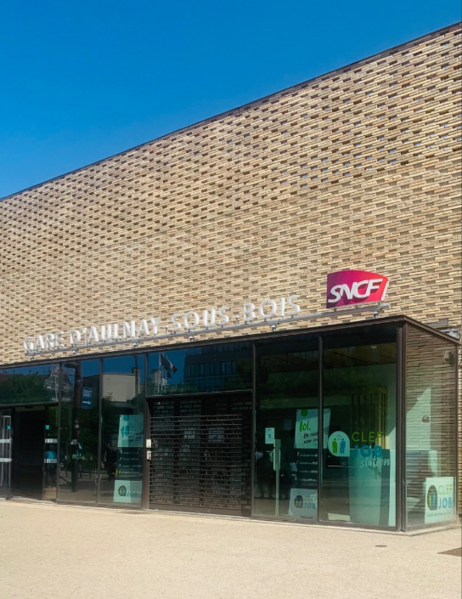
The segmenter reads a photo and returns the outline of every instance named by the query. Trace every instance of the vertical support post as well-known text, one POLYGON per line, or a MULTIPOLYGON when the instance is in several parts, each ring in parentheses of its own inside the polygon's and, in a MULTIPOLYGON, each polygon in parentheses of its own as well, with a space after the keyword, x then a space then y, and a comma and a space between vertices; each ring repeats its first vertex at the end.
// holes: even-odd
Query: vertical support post
POLYGON ((276 476, 275 493, 276 497, 275 504, 275 516, 279 516, 280 512, 280 473, 281 451, 281 439, 274 439, 273 460, 273 467, 275 471, 276 476))
POLYGON ((455 380, 455 448, 454 446, 455 454, 455 495, 454 493, 455 501, 455 517, 458 519, 462 508, 461 499, 459 492, 460 483, 459 478, 459 469, 460 465, 459 450, 460 450, 458 441, 460 440, 459 429, 460 408, 459 403, 459 361, 460 359, 459 346, 455 346, 455 374, 454 372, 455 380))
POLYGON ((148 459, 147 441, 150 440, 150 424, 151 416, 146 393, 148 382, 148 354, 143 354, 143 358, 145 362, 145 374, 144 387, 145 391, 144 396, 144 431, 143 454, 143 475, 142 508, 146 510, 149 509, 149 497, 150 475, 150 462, 148 459))
POLYGON ((406 389, 406 324, 399 324, 397 332, 397 394, 396 417, 396 521, 396 529, 405 531, 407 527, 406 516, 407 480, 406 482, 406 403, 405 399, 406 389))
POLYGON ((98 390, 99 388, 98 399, 98 434, 97 457, 98 455, 97 464, 97 476, 96 480, 97 504, 101 503, 100 502, 100 492, 101 470, 102 448, 102 423, 103 419, 102 412, 102 399, 104 390, 103 389, 103 360, 101 357, 99 360, 99 383, 98 390))
POLYGON ((252 345, 252 421, 251 462, 251 515, 254 515, 255 493, 255 478, 256 462, 255 458, 256 446, 256 420, 257 416, 256 411, 256 393, 257 371, 257 355, 255 341, 252 345))
POLYGON ((60 495, 60 475, 61 453, 61 429, 62 407, 62 398, 63 368, 63 364, 61 361, 59 364, 59 373, 58 377, 59 382, 58 401, 58 416, 57 439, 57 449, 56 453, 57 457, 56 472, 56 503, 60 502, 59 501, 60 495))
POLYGON ((323 455, 324 431, 324 419, 323 396, 323 339, 321 333, 318 337, 318 465, 317 488, 317 516, 316 514, 317 521, 320 521, 320 509, 321 497, 322 477, 323 455))
POLYGON ((77 361, 74 368, 75 374, 75 391, 72 414, 72 427, 71 454, 71 488, 72 492, 77 492, 79 485, 80 457, 79 444, 79 433, 80 425, 79 421, 81 402, 82 390, 81 367, 81 362, 77 361))

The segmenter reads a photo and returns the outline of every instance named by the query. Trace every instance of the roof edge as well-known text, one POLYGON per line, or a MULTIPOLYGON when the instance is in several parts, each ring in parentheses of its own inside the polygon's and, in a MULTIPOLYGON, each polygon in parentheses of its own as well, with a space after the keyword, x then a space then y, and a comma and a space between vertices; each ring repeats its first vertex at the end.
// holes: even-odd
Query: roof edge
POLYGON ((8 195, 0 199, 0 203, 6 200, 11 199, 27 191, 32 190, 70 175, 100 164, 104 162, 141 148, 149 144, 179 133, 193 129, 205 123, 220 119, 239 111, 265 102, 272 98, 278 97, 299 89, 313 82, 340 72, 347 71, 361 64, 366 64, 381 56, 386 56, 394 53, 403 48, 417 44, 428 38, 440 35, 444 32, 449 32, 461 27, 462 21, 458 21, 403 43, 381 51, 343 66, 321 74, 291 86, 238 106, 216 114, 191 124, 169 132, 165 134, 132 147, 100 159, 85 165, 30 186, 8 195))
POLYGON ((344 333, 351 329, 356 329, 369 326, 378 327, 389 324, 408 324, 451 343, 455 346, 460 347, 462 341, 404 314, 397 314, 374 318, 367 318, 363 320, 356 320, 340 323, 319 324, 315 326, 282 330, 276 332, 264 332, 218 338, 204 339, 192 342, 182 341, 178 343, 140 346, 135 349, 128 348, 82 354, 77 356, 63 355, 54 357, 22 360, 17 362, 0 364, 0 371, 12 368, 39 366, 55 363, 66 362, 73 359, 86 360, 112 358, 129 354, 133 355, 171 351, 188 348, 216 345, 225 343, 252 342, 260 340, 275 339, 300 335, 320 335, 335 332, 344 333))

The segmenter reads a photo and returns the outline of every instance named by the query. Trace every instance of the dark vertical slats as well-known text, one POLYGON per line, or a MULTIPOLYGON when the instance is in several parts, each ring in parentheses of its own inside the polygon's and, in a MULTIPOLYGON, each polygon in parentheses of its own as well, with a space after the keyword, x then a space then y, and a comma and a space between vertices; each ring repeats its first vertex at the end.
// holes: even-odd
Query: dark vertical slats
POLYGON ((245 514, 250 512, 251 428, 251 397, 210 397, 204 396, 199 398, 171 398, 152 401, 151 425, 150 505, 209 511, 214 511, 245 514))

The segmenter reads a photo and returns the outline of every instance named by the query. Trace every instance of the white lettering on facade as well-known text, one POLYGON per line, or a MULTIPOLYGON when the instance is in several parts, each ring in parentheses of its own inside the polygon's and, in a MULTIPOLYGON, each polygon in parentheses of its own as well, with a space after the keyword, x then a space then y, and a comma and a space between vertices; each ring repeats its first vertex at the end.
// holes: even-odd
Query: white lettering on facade
MULTIPOLYGON (((163 338, 194 331, 205 332, 219 331, 226 326, 233 328, 271 325, 274 330, 282 318, 286 322, 300 314, 301 308, 298 302, 299 296, 294 294, 276 299, 266 298, 258 302, 245 301, 242 306, 240 315, 234 317, 235 324, 230 323, 230 306, 223 305, 216 309, 212 308, 199 311, 191 310, 181 313, 172 314, 166 324, 161 327, 161 317, 144 318, 139 321, 131 320, 101 325, 70 329, 67 333, 60 331, 28 336, 23 339, 23 347, 26 354, 32 355, 60 350, 75 350, 90 346, 101 346, 132 341, 137 343, 145 339, 163 338)), ((343 296, 363 298, 377 289, 383 279, 370 279, 354 283, 351 288, 344 284, 335 285, 331 290, 334 299, 328 300, 333 304, 343 296)))
POLYGON ((159 317, 157 318, 151 318, 149 321, 152 327, 152 333, 153 335, 157 335, 158 333, 158 329, 160 325, 161 321, 161 318, 159 317))
POLYGON ((202 322, 204 327, 210 327, 215 325, 216 317, 216 313, 215 309, 211 309, 210 314, 208 310, 204 310, 202 313, 202 322))
POLYGON ((216 323, 220 326, 224 326, 229 323, 229 317, 226 313, 226 311, 229 311, 229 307, 225 306, 221 306, 218 311, 218 315, 221 319, 216 323))
POLYGON ((364 299, 370 296, 372 292, 376 291, 379 287, 383 280, 384 279, 372 279, 370 280, 365 280, 358 282, 352 282, 351 288, 345 283, 333 286, 330 290, 330 293, 333 297, 327 300, 330 303, 337 303, 344 295, 348 300, 357 299, 364 299), (361 292, 360 288, 365 288, 361 292))

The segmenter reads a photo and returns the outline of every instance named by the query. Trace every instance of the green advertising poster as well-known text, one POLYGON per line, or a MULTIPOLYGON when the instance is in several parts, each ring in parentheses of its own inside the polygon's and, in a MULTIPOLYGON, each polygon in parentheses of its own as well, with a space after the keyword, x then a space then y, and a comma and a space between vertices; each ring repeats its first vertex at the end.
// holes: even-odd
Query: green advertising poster
POLYGON ((433 477, 425 479, 425 524, 445 522, 451 521, 455 519, 455 501, 454 497, 455 481, 454 477, 433 477))
POLYGON ((144 419, 143 415, 121 415, 119 419, 118 448, 117 462, 113 501, 116 503, 141 503, 142 497, 143 444, 144 436, 144 419))
MULTIPOLYGON (((318 445, 318 409, 297 409, 296 416, 295 441, 294 446, 297 449, 317 449, 318 445)), ((327 437, 330 423, 330 409, 324 409, 324 446, 326 446, 327 437)))
POLYGON ((121 503, 126 503, 137 504, 141 503, 142 495, 142 481, 124 480, 115 480, 114 497, 114 502, 121 503))
POLYGON ((313 491, 312 489, 296 488, 292 488, 290 493, 289 514, 293 516, 313 519, 317 518, 317 491, 313 491))
POLYGON ((143 446, 144 429, 144 419, 143 415, 121 415, 119 421, 118 448, 141 447, 143 446))

